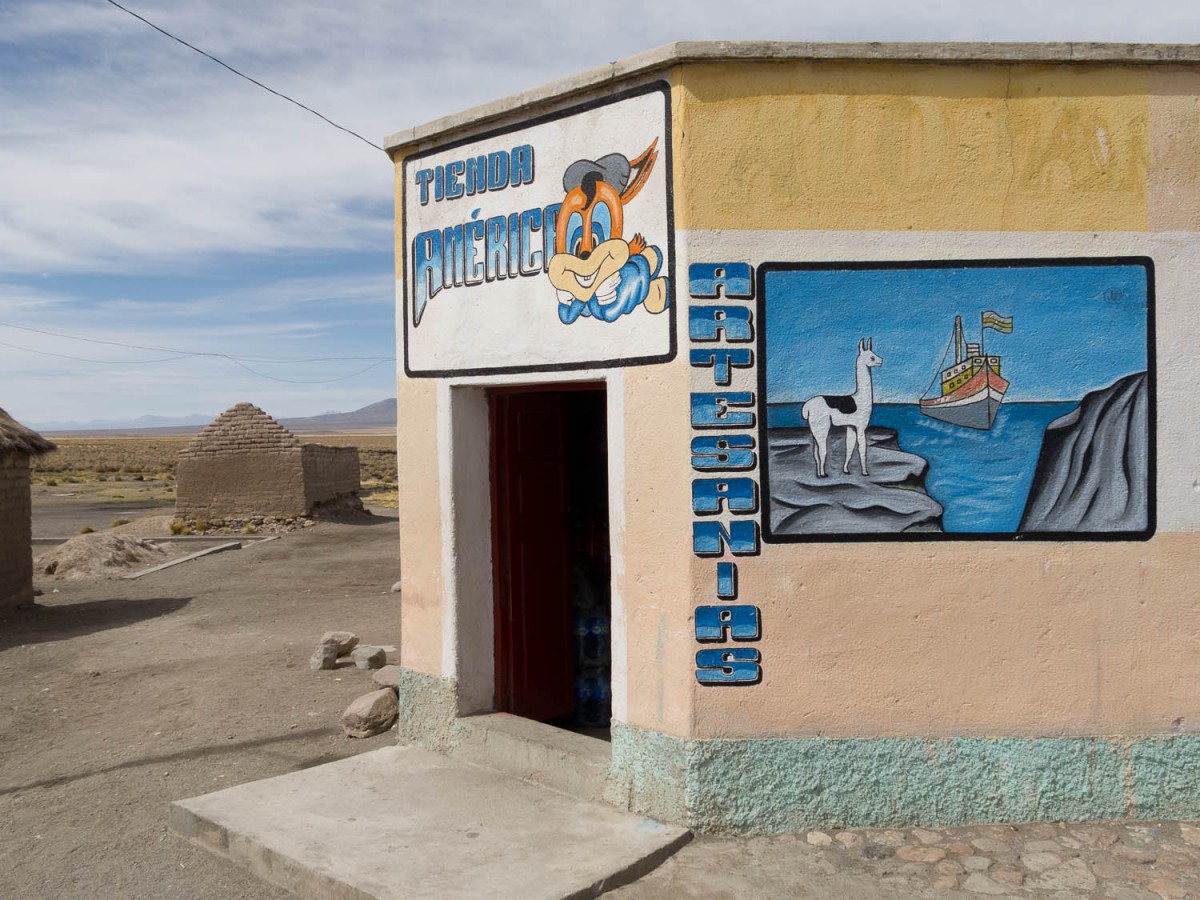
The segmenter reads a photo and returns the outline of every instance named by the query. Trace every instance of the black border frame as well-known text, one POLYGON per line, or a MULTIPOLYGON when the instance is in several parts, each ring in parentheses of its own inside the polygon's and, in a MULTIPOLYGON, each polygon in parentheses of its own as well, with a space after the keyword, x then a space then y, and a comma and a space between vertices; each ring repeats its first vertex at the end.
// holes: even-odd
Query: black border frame
MULTIPOLYGON (((655 356, 572 363, 561 363, 527 366, 509 366, 413 371, 409 364, 409 310, 410 290, 408 265, 402 267, 404 282, 401 299, 403 321, 402 325, 403 365, 405 375, 410 378, 431 378, 548 372, 571 372, 665 363, 675 360, 677 353, 677 291, 675 271, 676 260, 673 178, 672 115, 670 85, 664 80, 655 80, 617 93, 540 116, 438 145, 407 157, 402 164, 403 198, 408 198, 410 191, 408 179, 410 165, 429 156, 469 144, 544 124, 630 99, 658 92, 662 94, 664 105, 665 168, 667 215, 667 256, 663 267, 669 274, 668 301, 668 316, 669 344, 667 353, 655 356)), ((401 210, 401 251, 407 256, 407 201, 401 210)))
POLYGON ((760 451, 761 536, 764 544, 873 542, 1016 541, 1146 541, 1155 535, 1157 524, 1157 394, 1154 262, 1148 256, 1122 256, 1118 257, 1010 258, 985 259, 852 262, 765 262, 756 268, 754 308, 757 318, 757 343, 758 416, 757 435, 760 451), (990 532, 832 533, 793 535, 776 535, 771 532, 766 363, 767 332, 766 303, 766 276, 772 272, 791 271, 838 271, 980 268, 1088 267, 1140 265, 1146 272, 1146 349, 1148 394, 1147 528, 1137 531, 1090 532, 990 532))

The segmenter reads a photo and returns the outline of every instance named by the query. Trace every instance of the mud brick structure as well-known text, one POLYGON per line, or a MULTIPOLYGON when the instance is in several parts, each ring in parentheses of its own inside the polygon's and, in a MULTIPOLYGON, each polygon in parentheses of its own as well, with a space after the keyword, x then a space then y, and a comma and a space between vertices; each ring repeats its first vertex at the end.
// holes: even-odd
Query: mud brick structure
POLYGON ((31 498, 30 492, 31 458, 55 449, 54 444, 12 419, 4 410, 0 408, 0 610, 33 601, 31 498))
POLYGON ((250 403, 239 403, 214 420, 180 453, 176 511, 180 517, 213 520, 238 519, 256 516, 294 517, 307 515, 319 506, 356 495, 360 489, 358 449, 304 443, 262 410, 250 403))

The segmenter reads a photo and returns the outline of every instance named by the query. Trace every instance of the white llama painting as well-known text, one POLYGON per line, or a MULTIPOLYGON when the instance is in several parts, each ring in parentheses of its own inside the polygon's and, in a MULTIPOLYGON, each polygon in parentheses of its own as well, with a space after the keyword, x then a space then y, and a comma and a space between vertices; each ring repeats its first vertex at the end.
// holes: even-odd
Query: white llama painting
POLYGON ((803 404, 802 413, 813 435, 813 451, 817 476, 824 478, 827 474, 828 436, 832 428, 843 426, 846 430, 846 448, 843 473, 849 475, 851 462, 857 446, 862 476, 870 475, 867 460, 868 448, 867 429, 872 416, 874 403, 872 377, 872 369, 881 365, 884 361, 872 350, 873 338, 859 341, 855 365, 855 389, 852 395, 816 395, 803 404))

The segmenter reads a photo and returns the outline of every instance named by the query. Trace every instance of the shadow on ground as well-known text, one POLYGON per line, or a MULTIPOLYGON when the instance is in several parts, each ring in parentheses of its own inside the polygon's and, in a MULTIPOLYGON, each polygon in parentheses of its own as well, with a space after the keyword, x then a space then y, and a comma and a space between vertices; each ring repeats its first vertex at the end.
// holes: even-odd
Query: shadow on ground
POLYGON ((315 521, 343 525, 366 526, 376 526, 390 524, 395 527, 397 523, 397 517, 385 515, 373 512, 349 512, 347 513, 320 513, 314 516, 315 521))
POLYGON ((54 642, 130 625, 151 618, 164 616, 182 609, 191 601, 192 597, 163 597, 144 599, 115 598, 60 605, 35 604, 10 611, 0 618, 0 651, 24 644, 54 642))
MULTIPOLYGON (((282 735, 194 748, 173 753, 145 757, 69 775, 60 775, 22 784, 0 787, 0 796, 17 793, 27 790, 55 786, 106 773, 169 762, 185 761, 226 754, 235 754, 245 750, 295 741, 302 741, 312 737, 327 734, 328 728, 315 728, 301 731, 293 731, 282 735)), ((293 767, 297 769, 307 768, 328 761, 333 755, 327 754, 316 762, 305 761, 293 767)))

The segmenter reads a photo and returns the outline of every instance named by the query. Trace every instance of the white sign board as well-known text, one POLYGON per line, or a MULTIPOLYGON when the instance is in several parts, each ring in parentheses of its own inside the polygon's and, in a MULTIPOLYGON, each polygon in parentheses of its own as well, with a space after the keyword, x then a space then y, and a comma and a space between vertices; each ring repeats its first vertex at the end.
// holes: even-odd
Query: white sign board
POLYGON ((662 362, 674 358, 675 348, 669 91, 665 83, 655 83, 620 95, 406 158, 403 167, 403 283, 397 287, 404 313, 404 362, 407 375, 430 377, 489 373, 570 370, 662 362))

